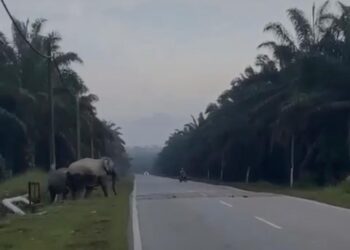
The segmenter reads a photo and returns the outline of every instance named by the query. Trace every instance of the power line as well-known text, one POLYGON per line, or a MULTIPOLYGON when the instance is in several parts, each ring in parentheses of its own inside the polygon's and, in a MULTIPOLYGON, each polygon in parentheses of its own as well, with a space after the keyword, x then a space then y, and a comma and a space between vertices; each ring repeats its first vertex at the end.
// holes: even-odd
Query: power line
POLYGON ((5 3, 4 0, 1 0, 1 2, 5 10, 12 22, 15 28, 21 37, 30 48, 36 53, 40 56, 47 59, 52 59, 48 56, 43 54, 32 45, 26 38, 23 34, 16 21, 13 17, 5 3))
POLYGON ((42 53, 37 49, 30 43, 22 32, 15 19, 12 15, 7 6, 4 0, 1 0, 1 2, 5 10, 12 22, 14 26, 18 33, 26 44, 36 53, 40 56, 44 58, 52 60, 57 71, 59 76, 60 81, 63 83, 63 78, 62 74, 54 57, 49 56, 42 53))

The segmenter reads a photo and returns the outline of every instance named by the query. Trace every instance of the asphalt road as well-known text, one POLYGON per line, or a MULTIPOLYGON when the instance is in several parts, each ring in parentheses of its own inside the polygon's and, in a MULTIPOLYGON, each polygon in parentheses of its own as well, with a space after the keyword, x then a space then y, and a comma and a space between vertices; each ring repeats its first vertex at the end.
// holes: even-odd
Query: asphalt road
POLYGON ((142 250, 222 250, 227 249, 250 250, 350 250, 350 210, 343 209, 314 202, 290 197, 244 191, 229 187, 212 185, 194 182, 180 183, 176 180, 151 176, 136 176, 136 205, 138 212, 139 224, 142 246, 142 250))

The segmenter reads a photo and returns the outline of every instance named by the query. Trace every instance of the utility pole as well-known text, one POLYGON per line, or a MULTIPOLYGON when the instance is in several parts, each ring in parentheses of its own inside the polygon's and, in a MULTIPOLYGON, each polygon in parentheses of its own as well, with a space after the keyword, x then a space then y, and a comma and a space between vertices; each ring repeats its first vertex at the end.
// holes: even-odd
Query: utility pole
POLYGON ((77 142, 77 159, 78 161, 81 157, 81 142, 80 125, 80 98, 78 93, 76 96, 76 124, 77 142))
POLYGON ((52 73, 52 56, 51 43, 48 39, 48 85, 49 91, 48 89, 49 95, 49 103, 50 109, 49 107, 50 113, 49 111, 50 121, 49 144, 50 158, 50 169, 55 171, 56 167, 56 160, 55 139, 55 131, 54 122, 55 118, 54 113, 54 98, 53 94, 52 73))
POLYGON ((293 133, 291 140, 291 159, 290 176, 290 188, 293 188, 294 184, 294 159, 295 143, 295 137, 293 133))
POLYGON ((94 158, 94 140, 93 131, 94 133, 93 124, 93 120, 90 127, 90 150, 91 158, 95 159, 94 158))

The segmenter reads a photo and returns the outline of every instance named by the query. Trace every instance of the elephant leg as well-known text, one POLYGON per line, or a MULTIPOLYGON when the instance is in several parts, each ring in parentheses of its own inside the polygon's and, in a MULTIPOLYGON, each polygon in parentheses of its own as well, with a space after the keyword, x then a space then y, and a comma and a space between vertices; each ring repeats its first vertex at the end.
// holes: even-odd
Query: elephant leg
POLYGON ((77 187, 73 182, 70 186, 70 188, 72 200, 76 200, 77 199, 77 195, 78 191, 77 187))
POLYGON ((88 198, 91 194, 94 188, 95 187, 89 186, 88 185, 85 189, 85 193, 84 198, 88 198))
POLYGON ((106 182, 103 178, 99 177, 101 178, 98 178, 98 183, 101 187, 105 197, 108 197, 107 186, 106 182))
POLYGON ((67 177, 68 185, 71 191, 72 195, 72 199, 75 200, 79 197, 80 199, 82 196, 82 191, 84 191, 85 185, 84 176, 83 176, 79 174, 68 174, 67 177))
POLYGON ((53 203, 54 202, 56 197, 56 193, 53 189, 52 187, 47 188, 49 189, 50 197, 50 202, 53 203))
POLYGON ((62 199, 65 200, 67 199, 67 196, 69 192, 69 190, 70 189, 66 188, 62 195, 62 199))
POLYGON ((85 191, 84 197, 87 198, 89 197, 97 183, 98 183, 98 178, 94 175, 85 175, 84 177, 85 189, 84 187, 85 191))
POLYGON ((76 200, 76 191, 74 190, 71 191, 72 200, 76 200))
POLYGON ((62 201, 62 194, 57 194, 56 197, 56 202, 58 203, 62 201))

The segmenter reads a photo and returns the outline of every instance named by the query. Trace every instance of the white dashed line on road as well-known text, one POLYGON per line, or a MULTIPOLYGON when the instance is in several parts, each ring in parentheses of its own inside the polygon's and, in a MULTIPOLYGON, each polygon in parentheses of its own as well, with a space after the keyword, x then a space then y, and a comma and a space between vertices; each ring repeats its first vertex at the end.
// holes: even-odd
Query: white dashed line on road
POLYGON ((275 224, 260 217, 255 216, 255 220, 256 219, 274 228, 282 230, 281 229, 283 228, 275 224))
POLYGON ((221 200, 220 201, 221 204, 231 208, 234 207, 232 205, 221 200))

